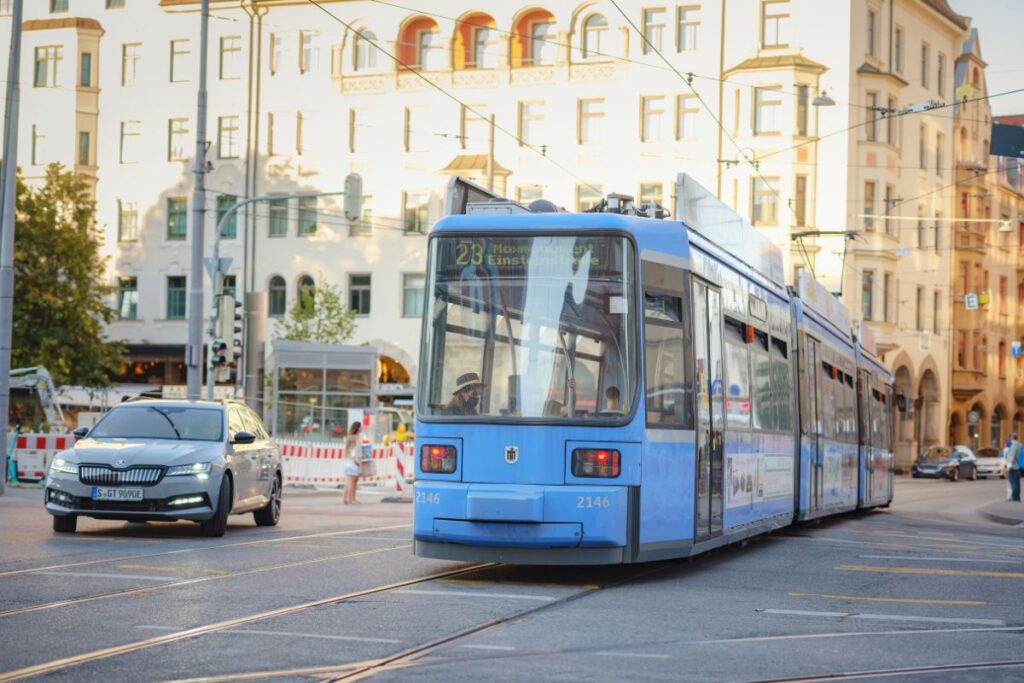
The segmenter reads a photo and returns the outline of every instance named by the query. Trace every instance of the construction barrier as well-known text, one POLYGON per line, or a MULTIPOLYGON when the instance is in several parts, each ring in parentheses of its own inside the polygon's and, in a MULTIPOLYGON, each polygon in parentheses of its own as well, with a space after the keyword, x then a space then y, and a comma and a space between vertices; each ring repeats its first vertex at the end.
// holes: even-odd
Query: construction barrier
POLYGON ((69 434, 47 434, 25 433, 10 437, 16 441, 10 458, 16 465, 13 470, 16 475, 18 481, 29 482, 41 482, 45 477, 50 463, 57 453, 73 446, 74 442, 73 436, 69 434))
MULTIPOLYGON (((277 439, 282 452, 284 485, 305 485, 335 487, 343 486, 345 479, 344 469, 345 465, 343 444, 337 441, 319 442, 285 439, 277 439)), ((374 473, 368 476, 360 476, 359 486, 394 490, 401 494, 410 487, 407 482, 413 474, 413 443, 374 445, 370 450, 374 473)))

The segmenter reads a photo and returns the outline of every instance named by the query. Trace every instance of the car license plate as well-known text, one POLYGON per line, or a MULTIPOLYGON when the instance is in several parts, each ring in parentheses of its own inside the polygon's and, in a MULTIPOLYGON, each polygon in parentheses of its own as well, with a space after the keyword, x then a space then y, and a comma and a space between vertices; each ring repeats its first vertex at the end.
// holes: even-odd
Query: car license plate
POLYGON ((92 487, 92 500, 119 501, 143 501, 143 489, 139 488, 92 487))

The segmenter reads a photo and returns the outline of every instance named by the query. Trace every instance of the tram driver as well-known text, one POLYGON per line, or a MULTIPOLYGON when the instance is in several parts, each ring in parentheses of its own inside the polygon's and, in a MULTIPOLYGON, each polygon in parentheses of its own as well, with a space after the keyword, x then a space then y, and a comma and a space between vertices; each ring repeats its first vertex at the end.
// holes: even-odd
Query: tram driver
POLYGON ((480 398, 480 391, 484 385, 479 376, 476 372, 468 372, 459 376, 456 381, 456 385, 451 399, 443 411, 445 415, 477 415, 480 398))
POLYGON ((604 412, 621 413, 620 390, 615 386, 609 386, 605 392, 605 403, 604 412))

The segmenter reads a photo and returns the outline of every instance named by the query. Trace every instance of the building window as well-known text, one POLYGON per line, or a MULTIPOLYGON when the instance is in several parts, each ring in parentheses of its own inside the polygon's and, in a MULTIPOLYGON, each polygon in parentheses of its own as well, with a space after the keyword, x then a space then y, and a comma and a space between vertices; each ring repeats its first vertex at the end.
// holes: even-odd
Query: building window
POLYGON ((525 206, 529 206, 533 201, 543 198, 543 187, 540 185, 527 185, 523 186, 517 186, 516 191, 516 201, 525 206))
POLYGON ((403 288, 402 315, 405 317, 418 317, 422 315, 424 301, 425 279, 424 275, 420 274, 403 274, 403 288))
POLYGON ((694 51, 698 49, 698 30, 700 23, 699 15, 700 11, 700 6, 683 6, 677 8, 677 19, 676 42, 678 52, 694 51))
MULTIPOLYGON (((1003 380, 1006 376, 1006 345, 1004 341, 1000 341, 998 345, 998 356, 997 360, 998 368, 998 376, 1003 380)), ((1000 436, 999 425, 997 419, 998 413, 993 415, 992 424, 992 442, 997 444, 1000 436)))
POLYGON ((936 151, 935 155, 936 159, 936 165, 935 167, 937 175, 942 176, 943 174, 943 164, 944 158, 943 154, 944 142, 944 134, 940 132, 936 132, 936 151))
POLYGON ((557 46, 554 41, 555 37, 555 23, 546 20, 530 23, 530 47, 528 64, 536 66, 554 64, 557 53, 557 46))
POLYGON ((862 274, 862 319, 868 321, 873 320, 873 284, 874 272, 870 270, 865 270, 862 274))
POLYGON ((883 278, 883 320, 886 322, 893 322, 892 313, 892 301, 893 297, 892 282, 892 277, 891 273, 884 273, 883 278))
POLYGON ((224 275, 221 284, 221 293, 225 296, 230 296, 233 298, 237 298, 237 280, 236 275, 224 275))
POLYGON ((298 197, 298 229, 297 234, 301 236, 313 235, 317 232, 318 214, 317 209, 318 197, 298 197))
POLYGON ((269 205, 269 237, 282 237, 288 235, 288 199, 284 198, 270 200, 269 205))
POLYGON ((884 220, 885 232, 890 235, 896 235, 897 228, 894 221, 888 216, 895 208, 898 200, 894 197, 895 191, 894 186, 887 184, 885 188, 884 205, 883 209, 885 216, 884 220))
POLYGON ((663 197, 663 185, 660 183, 640 183, 639 206, 662 205, 663 197))
POLYGON ((676 125, 675 136, 676 140, 692 140, 696 139, 698 121, 700 110, 699 100, 696 95, 678 95, 676 99, 676 125))
POLYGON ((269 37, 269 45, 268 66, 271 76, 276 75, 282 63, 283 55, 283 36, 280 34, 271 33, 269 37))
MULTIPOLYGON (((497 49, 498 37, 497 32, 490 26, 474 26, 470 32, 471 48, 471 62, 465 65, 469 69, 488 69, 497 67, 497 49)), ((601 33, 597 31, 588 36, 585 29, 584 44, 589 37, 592 41, 589 46, 594 50, 600 50, 600 43, 601 33)), ((596 15, 587 21, 604 19, 600 15, 596 15)))
POLYGON ((1006 315, 1008 310, 1007 301, 1008 281, 1005 276, 1000 276, 999 280, 998 303, 997 303, 999 315, 1006 315))
POLYGON ((967 331, 959 330, 957 333, 957 366, 961 368, 966 368, 967 354, 967 331))
POLYGON ((119 161, 123 164, 135 163, 138 162, 138 139, 140 135, 140 121, 122 121, 120 125, 119 161))
POLYGON ((873 142, 877 141, 878 125, 878 94, 870 91, 867 95, 867 105, 865 114, 867 118, 866 137, 867 141, 873 142))
POLYGON ((604 196, 603 189, 601 185, 576 185, 576 202, 577 212, 585 212, 591 210, 601 202, 604 196))
POLYGON ((578 111, 577 134, 578 144, 600 143, 603 139, 603 122, 605 114, 605 101, 602 97, 595 99, 578 99, 578 111))
POLYGON ((357 315, 366 316, 370 314, 370 295, 371 275, 350 275, 349 281, 350 297, 350 301, 349 308, 356 312, 357 315))
POLYGON ((807 136, 809 131, 809 121, 810 87, 807 85, 798 85, 797 90, 796 129, 797 136, 807 136))
MULTIPOLYGON (((216 217, 218 226, 231 209, 237 203, 237 197, 229 194, 222 194, 217 196, 217 210, 216 217)), ((229 216, 223 226, 220 236, 227 239, 232 239, 237 237, 237 211, 231 211, 229 216)))
POLYGON ((167 198, 167 225, 166 240, 185 240, 187 235, 187 201, 184 197, 167 198))
POLYGON ((941 98, 945 96, 945 82, 946 60, 946 56, 940 53, 938 56, 937 67, 937 76, 936 80, 938 96, 941 98))
POLYGON ((940 317, 942 297, 941 293, 938 289, 933 292, 933 333, 937 335, 940 334, 941 326, 940 317))
POLYGON ((460 145, 463 149, 472 148, 483 150, 489 138, 490 121, 485 112, 487 106, 479 103, 461 106, 460 127, 460 145))
POLYGON ((806 226, 807 188, 807 175, 797 175, 795 178, 794 207, 796 226, 801 227, 806 226))
POLYGON ((922 248, 926 246, 925 242, 926 240, 926 231, 923 214, 923 207, 918 206, 917 226, 917 247, 922 248))
POLYGON ((226 36, 220 38, 219 71, 219 76, 220 80, 235 80, 241 77, 242 60, 241 55, 241 36, 226 36))
POLYGON ((779 133, 779 119, 778 115, 781 108, 780 90, 778 86, 764 88, 760 87, 754 89, 754 114, 753 131, 755 135, 774 134, 779 133))
POLYGON ((751 222, 755 225, 778 225, 778 197, 773 189, 779 178, 753 178, 752 183, 752 201, 751 222))
POLYGON ((927 135, 927 126, 921 124, 919 134, 919 167, 922 171, 927 169, 927 151, 926 147, 927 135))
POLYGON ((787 26, 789 18, 789 0, 765 0, 761 7, 761 34, 762 48, 778 48, 787 47, 787 26))
POLYGON ((223 159, 238 158, 239 152, 239 143, 238 139, 239 131, 239 116, 223 116, 218 118, 218 158, 223 159))
POLYGON ((929 45, 922 43, 921 48, 921 62, 920 66, 921 86, 927 89, 929 86, 929 45))
POLYGON ((311 310, 315 305, 315 284, 313 278, 307 275, 301 275, 297 283, 297 294, 296 298, 298 307, 307 310, 311 310))
POLYGON ((895 71, 898 73, 903 73, 903 28, 897 27, 894 33, 894 53, 895 71))
POLYGON ((34 69, 34 77, 33 81, 34 87, 58 87, 58 66, 62 58, 63 51, 61 46, 44 46, 35 48, 34 69))
POLYGON ((663 140, 663 125, 665 110, 663 96, 648 96, 641 98, 641 142, 657 142, 663 140))
POLYGON ((403 220, 405 231, 409 233, 425 233, 428 226, 429 220, 429 196, 427 193, 415 192, 407 192, 403 194, 403 220))
POLYGON ((13 11, 13 0, 0 0, 0 16, 10 16, 13 11))
POLYGON ((68 12, 69 6, 69 0, 50 0, 50 13, 59 13, 68 12))
POLYGON ((80 131, 78 138, 78 159, 77 163, 80 165, 87 166, 91 165, 91 134, 87 131, 80 131))
POLYGON ((274 112, 267 112, 267 152, 268 156, 274 156, 278 154, 275 143, 276 139, 276 117, 274 112))
POLYGON ((187 138, 189 133, 188 126, 189 120, 185 118, 177 118, 168 120, 168 144, 167 161, 183 161, 187 159, 188 154, 187 147, 188 143, 187 138))
POLYGON ((925 330, 924 307, 925 309, 925 288, 918 286, 916 292, 916 305, 915 316, 916 330, 925 330))
POLYGON ((889 97, 887 101, 886 132, 886 142, 891 145, 895 146, 897 144, 896 135, 896 99, 893 97, 889 97))
POLYGON ((167 278, 167 319, 184 319, 186 316, 186 276, 171 276, 167 278))
POLYGON ((125 6, 125 0, 106 0, 106 9, 123 9, 125 6))
POLYGON ((295 149, 296 155, 302 156, 305 152, 304 139, 304 125, 306 122, 306 116, 302 111, 296 112, 295 135, 295 149))
POLYGON ((286 284, 284 278, 278 275, 274 275, 269 279, 268 292, 268 316, 273 317, 277 317, 285 315, 286 311, 286 284))
POLYGON ((595 14, 588 17, 585 21, 583 27, 583 41, 581 53, 582 59, 590 59, 603 56, 602 51, 602 44, 608 29, 608 23, 604 16, 600 14, 595 14))
POLYGON ((643 33, 644 39, 642 47, 643 55, 662 50, 663 46, 663 37, 665 25, 665 10, 660 8, 658 9, 647 9, 643 10, 643 33))
POLYGON ((121 320, 137 320, 138 302, 137 277, 119 277, 117 284, 117 317, 121 320))
POLYGON ((863 226, 866 231, 874 231, 875 227, 875 195, 876 183, 873 181, 866 181, 864 187, 864 207, 863 226))
POLYGON ((80 53, 80 64, 79 85, 82 87, 91 87, 92 81, 92 71, 91 67, 92 59, 92 54, 87 52, 80 53))
POLYGON ((867 53, 872 56, 876 56, 877 17, 877 13, 870 9, 868 12, 866 32, 866 45, 867 53))
POLYGON ((441 36, 435 27, 416 31, 417 51, 417 61, 415 65, 422 70, 437 70, 441 68, 444 56, 441 36))
POLYGON ((363 31, 356 35, 353 51, 353 70, 357 72, 375 70, 377 65, 377 50, 373 44, 377 39, 375 34, 370 31, 363 31))
POLYGON ((137 241, 139 237, 137 204, 133 202, 118 200, 118 242, 130 242, 137 241))
POLYGON ((318 43, 319 33, 315 31, 304 30, 300 32, 300 43, 301 47, 299 69, 302 74, 319 71, 319 48, 318 43))
POLYGON ((34 165, 42 165, 47 163, 48 159, 46 151, 46 136, 41 132, 36 124, 33 124, 31 131, 32 138, 31 143, 31 163, 34 165))
POLYGON ((141 57, 141 44, 122 44, 122 58, 121 81, 122 86, 130 86, 136 84, 138 76, 138 70, 141 57))
POLYGON ((186 82, 190 80, 191 70, 191 61, 190 40, 186 39, 170 40, 170 63, 169 76, 170 82, 186 82))
POLYGON ((520 145, 524 144, 535 145, 541 144, 540 138, 544 121, 543 102, 519 102, 519 133, 520 145))

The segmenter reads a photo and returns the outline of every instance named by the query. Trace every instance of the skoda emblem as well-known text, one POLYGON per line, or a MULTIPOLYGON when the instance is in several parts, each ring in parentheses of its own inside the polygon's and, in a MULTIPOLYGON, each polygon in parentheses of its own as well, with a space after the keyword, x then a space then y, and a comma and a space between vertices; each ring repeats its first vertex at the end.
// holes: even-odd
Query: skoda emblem
POLYGON ((518 446, 510 445, 505 447, 504 451, 504 455, 506 463, 511 464, 515 464, 518 460, 519 454, 519 450, 518 446))
POLYGON ((116 467, 121 468, 125 467, 126 463, 126 460, 122 459, 117 459, 114 463, 116 467))

